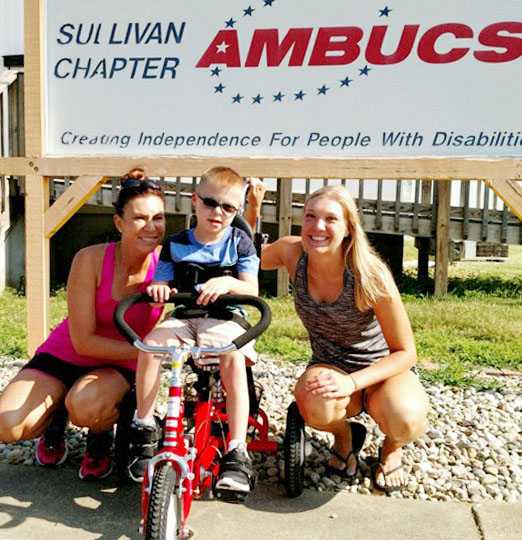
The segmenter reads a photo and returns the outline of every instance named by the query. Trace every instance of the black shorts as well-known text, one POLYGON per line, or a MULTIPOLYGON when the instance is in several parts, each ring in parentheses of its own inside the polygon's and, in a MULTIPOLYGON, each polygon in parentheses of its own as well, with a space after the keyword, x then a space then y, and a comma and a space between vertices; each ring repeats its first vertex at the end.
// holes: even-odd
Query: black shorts
POLYGON ((70 390, 77 380, 83 376, 91 372, 101 368, 110 368, 115 370, 122 374, 132 388, 135 382, 135 373, 133 370, 115 365, 91 366, 79 366, 60 359, 48 353, 43 352, 34 356, 22 369, 35 369, 44 373, 54 378, 63 383, 67 390, 70 390))

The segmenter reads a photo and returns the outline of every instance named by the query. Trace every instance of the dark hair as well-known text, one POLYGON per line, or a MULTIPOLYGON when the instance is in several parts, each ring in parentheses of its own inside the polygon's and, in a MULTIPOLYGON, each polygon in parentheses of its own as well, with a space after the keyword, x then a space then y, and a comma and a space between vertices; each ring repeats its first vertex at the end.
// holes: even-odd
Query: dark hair
POLYGON ((117 200, 115 204, 115 208, 116 212, 119 216, 123 216, 124 209, 128 202, 134 198, 148 194, 154 194, 161 198, 165 204, 165 196, 158 181, 148 179, 145 173, 142 169, 134 169, 120 178, 121 186, 117 200))

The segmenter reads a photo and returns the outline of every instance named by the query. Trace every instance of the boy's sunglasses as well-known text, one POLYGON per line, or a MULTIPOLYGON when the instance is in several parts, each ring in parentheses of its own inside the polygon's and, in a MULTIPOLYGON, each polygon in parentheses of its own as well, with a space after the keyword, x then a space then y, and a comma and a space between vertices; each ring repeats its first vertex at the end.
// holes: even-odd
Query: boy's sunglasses
POLYGON ((131 178, 123 181, 121 185, 122 189, 137 188, 143 186, 157 190, 161 190, 160 184, 156 181, 150 179, 142 180, 135 178, 131 178))
POLYGON ((215 208, 220 207, 225 213, 230 215, 236 213, 239 209, 228 203, 223 203, 219 202, 213 198, 209 197, 203 197, 196 193, 197 197, 202 201, 204 205, 210 208, 215 208))

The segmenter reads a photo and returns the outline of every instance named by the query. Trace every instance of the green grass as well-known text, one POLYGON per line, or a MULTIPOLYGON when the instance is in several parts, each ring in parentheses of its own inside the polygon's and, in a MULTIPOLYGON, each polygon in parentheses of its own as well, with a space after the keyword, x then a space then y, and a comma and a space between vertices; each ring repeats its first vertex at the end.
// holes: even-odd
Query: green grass
MULTIPOLYGON (((420 284, 414 277, 414 272, 410 270, 400 287, 412 325, 417 346, 421 375, 424 379, 464 387, 471 385, 494 388, 498 383, 479 374, 485 368, 522 370, 522 267, 522 246, 510 246, 510 257, 506 262, 498 263, 469 262, 452 264, 449 270, 449 295, 439 299, 432 297, 433 277, 420 284), (439 369, 422 368, 435 363, 439 369)), ((272 325, 257 341, 257 351, 291 362, 309 361, 311 354, 306 331, 295 313, 292 297, 268 299, 272 312, 272 325)), ((26 357, 25 299, 11 290, 6 290, 0 297, 0 305, 3 315, 0 321, 0 356, 26 357)), ((66 314, 65 292, 61 289, 51 299, 51 325, 55 326, 66 314)))

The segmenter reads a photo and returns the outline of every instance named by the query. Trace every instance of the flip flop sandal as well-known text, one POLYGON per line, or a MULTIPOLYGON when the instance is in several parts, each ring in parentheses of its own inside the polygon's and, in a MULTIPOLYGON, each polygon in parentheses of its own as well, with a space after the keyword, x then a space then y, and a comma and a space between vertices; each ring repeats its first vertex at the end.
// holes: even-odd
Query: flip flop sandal
POLYGON ((377 463, 375 463, 371 470, 373 484, 375 488, 386 493, 390 493, 396 491, 401 491, 405 487, 405 483, 398 486, 392 486, 380 485, 377 481, 377 475, 380 471, 384 477, 384 481, 386 481, 386 477, 395 472, 404 468, 402 464, 386 472, 381 461, 381 452, 382 448, 379 448, 379 458, 377 463))
POLYGON ((358 454, 362 447, 366 436, 366 429, 363 424, 356 422, 349 422, 352 439, 352 449, 348 452, 347 457, 343 456, 333 449, 330 450, 333 456, 337 457, 340 461, 344 463, 344 467, 340 468, 327 464, 324 468, 331 474, 337 474, 342 478, 353 479, 357 474, 359 467, 358 454), (352 454, 355 459, 355 468, 353 474, 348 474, 348 463, 352 454))

